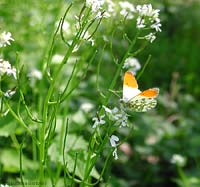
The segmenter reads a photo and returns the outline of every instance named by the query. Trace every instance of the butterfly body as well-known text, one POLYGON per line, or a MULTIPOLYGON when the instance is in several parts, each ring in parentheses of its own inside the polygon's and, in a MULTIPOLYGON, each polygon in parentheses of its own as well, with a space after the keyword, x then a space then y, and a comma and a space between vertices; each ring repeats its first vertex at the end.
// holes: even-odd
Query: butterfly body
POLYGON ((157 104, 156 96, 157 98, 159 91, 159 89, 157 88, 151 88, 144 91, 140 91, 138 88, 138 85, 133 73, 129 71, 128 70, 125 74, 124 78, 123 89, 123 99, 122 99, 125 104, 126 105, 132 110, 136 111, 137 112, 145 112, 150 110, 154 108, 157 104))

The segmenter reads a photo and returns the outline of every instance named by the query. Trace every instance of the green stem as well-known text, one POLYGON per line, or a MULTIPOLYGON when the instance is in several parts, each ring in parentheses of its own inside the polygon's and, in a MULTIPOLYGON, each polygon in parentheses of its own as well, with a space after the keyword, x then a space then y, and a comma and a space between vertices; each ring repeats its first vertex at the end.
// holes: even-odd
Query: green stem
POLYGON ((9 110, 12 115, 21 126, 26 129, 27 133, 31 136, 33 140, 36 144, 37 145, 41 144, 39 142, 32 132, 20 117, 17 116, 17 115, 10 106, 6 100, 5 101, 4 100, 5 104, 9 110))
MULTIPOLYGON (((119 75, 123 65, 127 57, 128 57, 132 50, 134 45, 135 45, 137 39, 139 35, 139 31, 137 31, 135 36, 133 40, 125 54, 122 59, 119 65, 118 66, 117 70, 112 81, 108 90, 113 90, 116 84, 117 79, 119 75)), ((109 99, 111 95, 111 92, 108 92, 104 100, 103 105, 107 105, 109 99)))

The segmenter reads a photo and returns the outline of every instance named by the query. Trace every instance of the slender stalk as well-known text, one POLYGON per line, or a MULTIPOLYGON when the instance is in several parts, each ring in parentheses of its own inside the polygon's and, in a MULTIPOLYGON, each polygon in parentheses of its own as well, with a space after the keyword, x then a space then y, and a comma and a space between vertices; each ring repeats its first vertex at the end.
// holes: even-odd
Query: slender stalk
POLYGON ((5 104, 9 110, 12 115, 21 126, 26 129, 27 133, 31 136, 33 140, 36 144, 37 145, 39 146, 40 143, 39 142, 32 132, 24 122, 22 119, 17 116, 17 115, 10 106, 6 100, 5 101, 4 100, 5 104))
POLYGON ((22 161, 23 151, 22 153, 23 145, 23 141, 20 145, 20 178, 22 186, 25 187, 24 181, 23 178, 23 168, 22 161))
MULTIPOLYGON (((139 31, 137 31, 135 36, 127 51, 126 52, 121 61, 120 64, 119 64, 113 79, 112 80, 111 84, 110 85, 109 90, 113 90, 116 84, 117 79, 119 75, 123 65, 127 57, 128 57, 132 50, 134 45, 135 45, 137 39, 139 35, 139 31)), ((108 92, 104 100, 103 105, 107 105, 109 98, 110 100, 111 92, 108 92)))

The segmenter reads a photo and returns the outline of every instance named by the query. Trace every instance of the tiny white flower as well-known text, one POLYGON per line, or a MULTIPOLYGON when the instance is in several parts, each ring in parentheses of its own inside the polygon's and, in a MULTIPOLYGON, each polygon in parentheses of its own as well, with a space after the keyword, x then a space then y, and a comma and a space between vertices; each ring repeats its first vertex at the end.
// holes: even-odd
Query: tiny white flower
POLYGON ((128 126, 128 121, 127 123, 128 118, 128 115, 122 110, 120 110, 116 107, 112 109, 112 110, 107 107, 103 106, 103 107, 109 118, 111 120, 117 122, 114 124, 119 125, 120 125, 120 127, 124 126, 122 127, 128 126))
POLYGON ((28 76, 32 78, 34 78, 40 80, 42 79, 42 72, 36 69, 32 69, 28 76))
POLYGON ((91 111, 94 107, 95 106, 91 103, 87 102, 83 103, 82 103, 80 107, 83 111, 87 113, 91 111))
POLYGON ((4 185, 5 184, 0 184, 0 187, 10 187, 10 186, 6 184, 4 185))
POLYGON ((146 27, 145 22, 145 20, 143 18, 139 17, 137 19, 137 28, 140 29, 146 27))
POLYGON ((134 8, 133 4, 132 4, 127 1, 123 1, 125 2, 120 1, 119 4, 121 8, 120 14, 128 19, 133 19, 134 18, 134 14, 133 14, 135 11, 135 6, 134 8))
POLYGON ((100 125, 105 124, 105 120, 102 119, 106 116, 104 115, 100 116, 91 118, 93 119, 91 120, 95 122, 94 123, 92 127, 93 128, 95 128, 100 125))
POLYGON ((160 30, 161 25, 159 17, 159 11, 161 11, 157 9, 153 9, 151 4, 146 4, 142 5, 138 5, 136 6, 136 10, 138 14, 137 23, 136 27, 139 29, 145 28, 147 27, 151 27, 149 28, 155 29, 156 32, 161 32, 161 28, 160 30))
POLYGON ((110 143, 112 147, 116 147, 117 145, 117 141, 118 143, 119 139, 116 135, 111 135, 110 139, 110 143))
POLYGON ((127 119, 128 121, 128 115, 125 113, 121 119, 120 124, 121 124, 120 127, 124 127, 128 126, 128 124, 127 119))
POLYGON ((89 42, 91 42, 92 47, 94 45, 94 41, 90 36, 89 32, 87 31, 82 33, 84 33, 84 35, 82 37, 83 39, 89 42))
MULTIPOLYGON (((70 23, 68 21, 64 20, 62 25, 62 29, 63 33, 67 36, 71 34, 72 32, 70 23)), ((55 24, 56 28, 58 27, 59 23, 59 22, 58 20, 55 24)))
POLYGON ((111 15, 114 16, 115 14, 115 10, 114 9, 115 5, 113 1, 111 0, 105 0, 106 12, 105 11, 104 15, 107 19, 107 17, 111 17, 111 15))
POLYGON ((117 141, 118 143, 119 139, 116 135, 112 135, 110 138, 110 142, 111 146, 115 148, 113 151, 113 153, 112 153, 116 161, 118 159, 117 150, 117 144, 118 146, 117 141))
POLYGON ((155 34, 153 33, 149 33, 151 34, 146 35, 144 38, 152 43, 156 38, 155 34))
POLYGON ((4 96, 9 98, 13 96, 16 92, 15 90, 9 90, 5 92, 4 95, 4 96))
POLYGON ((181 167, 183 167, 186 163, 186 158, 181 155, 177 154, 174 154, 171 159, 171 163, 176 164, 181 167))
POLYGON ((90 9, 91 7, 92 12, 96 12, 95 13, 102 9, 102 5, 104 4, 104 0, 86 0, 86 7, 87 5, 90 9))
POLYGON ((119 159, 118 158, 117 149, 116 147, 113 151, 112 155, 113 155, 115 160, 119 159))
POLYGON ((2 60, 4 59, 0 59, 0 76, 1 76, 5 74, 9 75, 7 76, 13 75, 13 76, 16 80, 16 70, 13 66, 12 68, 11 64, 7 61, 2 60))
POLYGON ((153 24, 152 23, 151 28, 156 30, 156 32, 161 32, 162 30, 160 29, 161 25, 160 22, 157 22, 153 24))
POLYGON ((124 69, 130 69, 135 75, 137 71, 141 69, 141 66, 137 58, 132 57, 128 57, 125 61, 125 62, 123 66, 124 69))
POLYGON ((10 41, 14 41, 14 38, 13 40, 12 36, 10 32, 5 32, 5 30, 2 34, 1 32, 0 39, 0 47, 4 47, 11 44, 10 41))
POLYGON ((55 54, 54 56, 53 54, 52 61, 53 64, 57 64, 61 63, 64 57, 63 55, 59 54, 55 54))

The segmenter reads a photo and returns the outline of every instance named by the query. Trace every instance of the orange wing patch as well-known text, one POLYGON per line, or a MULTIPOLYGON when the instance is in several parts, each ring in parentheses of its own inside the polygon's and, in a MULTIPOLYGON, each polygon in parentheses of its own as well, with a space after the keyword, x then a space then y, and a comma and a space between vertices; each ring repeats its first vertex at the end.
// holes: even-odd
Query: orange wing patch
POLYGON ((157 97, 159 93, 159 89, 157 88, 150 88, 152 89, 148 89, 140 93, 139 96, 148 97, 149 98, 153 98, 157 97))
POLYGON ((124 76, 124 83, 123 81, 124 86, 127 86, 133 88, 138 88, 138 85, 136 80, 132 72, 128 71, 127 71, 124 76))

